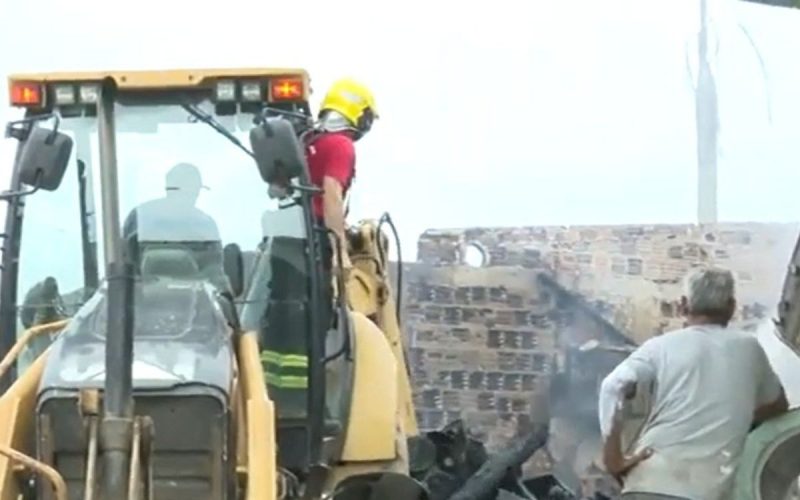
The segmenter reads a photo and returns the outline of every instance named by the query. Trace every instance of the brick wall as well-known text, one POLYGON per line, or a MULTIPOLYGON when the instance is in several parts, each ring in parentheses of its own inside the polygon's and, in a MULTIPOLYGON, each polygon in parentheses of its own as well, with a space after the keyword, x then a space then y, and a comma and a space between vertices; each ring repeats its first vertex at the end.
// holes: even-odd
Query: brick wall
POLYGON ((631 332, 639 341, 680 324, 680 319, 676 317, 676 302, 681 292, 681 280, 693 266, 712 264, 724 266, 735 271, 739 283, 740 319, 749 320, 768 313, 777 300, 785 269, 800 226, 793 224, 730 223, 703 227, 690 225, 540 227, 427 231, 419 240, 419 260, 429 264, 446 267, 455 265, 467 245, 475 243, 488 255, 488 266, 546 267, 562 285, 583 295, 606 317, 619 328, 631 332))

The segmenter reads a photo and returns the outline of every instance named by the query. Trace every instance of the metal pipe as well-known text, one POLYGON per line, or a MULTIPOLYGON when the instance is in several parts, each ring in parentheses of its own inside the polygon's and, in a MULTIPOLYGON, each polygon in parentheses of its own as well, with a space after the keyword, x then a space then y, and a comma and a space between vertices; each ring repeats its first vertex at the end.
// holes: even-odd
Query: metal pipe
POLYGON ((141 425, 141 421, 138 419, 134 421, 133 428, 132 446, 129 477, 128 492, 128 500, 140 500, 141 464, 141 442, 142 438, 141 425))
POLYGON ((132 371, 133 337, 133 271, 124 260, 121 243, 114 122, 114 89, 112 81, 105 81, 98 106, 98 124, 101 165, 101 184, 105 257, 107 270, 106 274, 108 282, 104 398, 104 409, 100 432, 100 438, 103 449, 105 497, 124 499, 127 495, 133 416, 132 371))
POLYGON ((58 471, 44 463, 39 461, 12 448, 0 444, 0 455, 4 455, 11 460, 20 464, 37 472, 46 478, 52 485, 56 500, 68 500, 67 487, 65 481, 58 471))
POLYGON ((86 479, 84 493, 84 500, 94 500, 94 495, 96 483, 96 479, 98 438, 98 421, 96 416, 90 416, 88 452, 86 470, 86 479))
POLYGON ((98 127, 99 153, 101 165, 100 174, 102 209, 102 217, 105 258, 106 266, 122 259, 120 227, 120 218, 117 165, 116 158, 116 140, 115 142, 113 83, 106 81, 103 86, 100 100, 98 104, 98 127))

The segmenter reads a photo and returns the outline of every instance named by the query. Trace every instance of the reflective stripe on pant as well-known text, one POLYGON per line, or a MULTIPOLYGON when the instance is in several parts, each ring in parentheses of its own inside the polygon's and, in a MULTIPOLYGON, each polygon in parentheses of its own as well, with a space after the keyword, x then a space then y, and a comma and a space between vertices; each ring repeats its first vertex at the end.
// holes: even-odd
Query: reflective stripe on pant
POLYGON ((285 354, 274 351, 264 350, 261 354, 261 361, 266 383, 270 386, 280 389, 308 389, 308 357, 304 355, 294 354, 285 354))

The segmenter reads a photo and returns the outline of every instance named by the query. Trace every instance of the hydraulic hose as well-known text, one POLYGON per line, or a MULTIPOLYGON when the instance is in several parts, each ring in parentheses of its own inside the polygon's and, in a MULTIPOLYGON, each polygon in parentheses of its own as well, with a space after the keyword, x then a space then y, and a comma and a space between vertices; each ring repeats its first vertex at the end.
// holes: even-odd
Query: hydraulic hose
MULTIPOLYGON (((393 222, 389 213, 385 212, 380 218, 377 228, 377 233, 381 235, 381 229, 384 224, 388 225, 392 232, 395 242, 397 253, 397 288, 395 296, 396 304, 396 313, 398 325, 402 326, 401 320, 402 300, 402 292, 403 264, 399 234, 393 222)), ((385 262, 387 256, 383 254, 384 250, 379 241, 378 247, 382 258, 385 262)))

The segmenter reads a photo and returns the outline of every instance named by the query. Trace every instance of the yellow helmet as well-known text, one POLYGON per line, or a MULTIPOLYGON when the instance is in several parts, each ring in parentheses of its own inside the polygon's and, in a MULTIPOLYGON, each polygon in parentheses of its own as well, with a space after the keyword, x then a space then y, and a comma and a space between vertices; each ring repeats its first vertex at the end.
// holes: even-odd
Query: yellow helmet
POLYGON ((330 87, 320 106, 320 116, 324 115, 326 111, 335 111, 349 122, 349 126, 357 132, 359 137, 369 131, 374 120, 378 118, 378 114, 373 94, 368 88, 353 79, 345 78, 337 81, 330 87))

